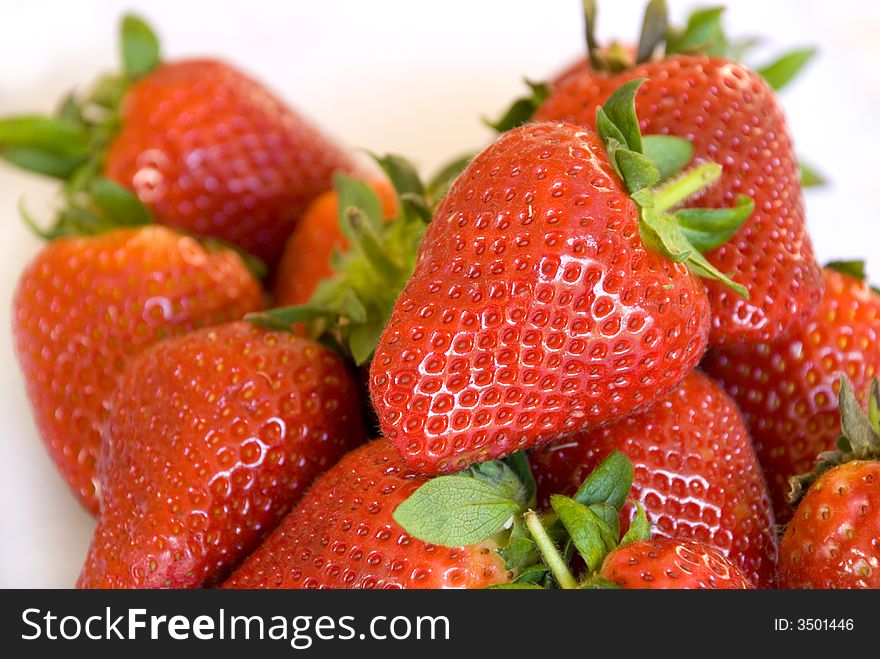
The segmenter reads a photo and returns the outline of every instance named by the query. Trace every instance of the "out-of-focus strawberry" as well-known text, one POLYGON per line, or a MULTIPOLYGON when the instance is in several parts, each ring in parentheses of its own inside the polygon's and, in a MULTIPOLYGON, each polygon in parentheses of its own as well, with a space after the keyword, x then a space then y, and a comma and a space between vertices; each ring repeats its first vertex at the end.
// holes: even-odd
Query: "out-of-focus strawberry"
MULTIPOLYGON (((161 61, 158 41, 146 23, 129 15, 122 23, 123 73, 103 77, 86 97, 68 97, 55 117, 25 116, 0 120, 0 156, 17 165, 64 180, 69 210, 78 206, 90 193, 95 176, 104 175, 135 193, 157 223, 230 242, 274 267, 280 258, 287 238, 311 201, 330 187, 333 171, 356 169, 349 155, 262 85, 228 64, 213 59, 161 61)), ((59 229, 70 223, 70 212, 61 212, 59 229)))

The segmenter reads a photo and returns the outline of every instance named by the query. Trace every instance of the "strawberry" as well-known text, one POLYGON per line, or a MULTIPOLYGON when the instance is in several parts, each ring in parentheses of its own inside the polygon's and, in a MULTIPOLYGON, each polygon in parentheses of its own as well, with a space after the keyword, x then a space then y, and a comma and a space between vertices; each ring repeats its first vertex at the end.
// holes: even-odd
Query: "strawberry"
POLYGON ((364 438, 356 384, 341 360, 328 349, 288 332, 269 331, 242 320, 205 329, 158 343, 132 360, 111 397, 100 466, 102 498, 97 529, 77 586, 84 588, 183 588, 209 585, 221 579, 267 535, 302 494, 308 483, 364 438))
POLYGON ((750 582, 730 560, 710 546, 696 542, 663 538, 654 538, 649 541, 635 542, 613 551, 606 557, 600 572, 601 577, 623 589, 753 589, 750 582))
MULTIPOLYGON (((301 305, 309 302, 320 282, 330 278, 334 273, 331 263, 331 258, 335 250, 345 251, 348 245, 339 223, 339 193, 334 189, 322 193, 311 203, 287 241, 275 280, 275 303, 279 306, 301 305)), ((368 182, 381 200, 383 216, 387 219, 397 216, 397 199, 394 187, 385 179, 377 178, 368 182)))
POLYGON ((814 473, 792 479, 791 503, 795 508, 794 515, 786 528, 780 544, 779 582, 782 588, 880 589, 880 461, 880 383, 875 379, 871 386, 868 416, 862 411, 846 376, 841 377, 840 396, 842 436, 839 450, 820 454, 814 473))
POLYGON ((127 359, 163 337, 181 334, 202 326, 235 319, 262 306, 262 294, 259 285, 240 258, 230 250, 215 250, 161 226, 137 228, 120 228, 92 236, 72 236, 56 239, 43 248, 22 273, 13 302, 13 330, 16 350, 36 423, 54 462, 80 501, 92 512, 97 512, 96 467, 105 415, 103 405, 127 359))
POLYGON ((392 516, 396 508, 428 479, 405 464, 387 440, 379 439, 351 452, 319 479, 271 536, 222 585, 227 588, 478 588, 509 581, 509 576, 492 538, 471 545, 447 548, 419 540, 406 533, 392 516))
MULTIPOLYGON (((620 84, 636 79, 647 79, 636 99, 641 129, 651 133, 682 136, 693 142, 695 161, 710 159, 724 166, 718 184, 693 197, 689 203, 709 207, 728 206, 741 192, 753 198, 755 210, 730 241, 706 253, 709 263, 749 289, 749 298, 733 294, 717 281, 706 282, 712 310, 710 343, 716 346, 776 339, 808 322, 823 292, 821 276, 804 223, 804 211, 799 171, 784 115, 771 87, 760 75, 725 57, 696 54, 674 54, 700 52, 692 36, 707 30, 693 30, 667 39, 667 57, 651 59, 663 35, 663 30, 647 29, 645 41, 639 48, 639 64, 621 71, 598 70, 599 62, 567 75, 555 85, 534 115, 534 121, 568 121, 595 128, 597 110, 620 84)), ((706 52, 713 54, 725 51, 722 43, 710 39, 706 52)))
POLYGON ((461 173, 436 211, 421 246, 414 273, 396 301, 372 360, 370 390, 383 433, 410 465, 425 473, 448 473, 626 416, 662 397, 694 368, 706 347, 710 310, 703 285, 691 271, 733 282, 711 268, 699 252, 726 239, 751 211, 749 199, 739 198, 735 208, 670 214, 669 210, 712 181, 721 168, 710 162, 671 179, 679 161, 690 160, 689 144, 681 139, 641 138, 633 103, 638 81, 622 87, 605 105, 600 135, 569 124, 527 124, 501 135, 461 173), (642 153, 642 145, 653 153, 659 167, 642 153))
POLYGON ((786 522, 792 511, 787 503, 788 481, 792 476, 809 471, 816 455, 834 448, 841 431, 837 392, 839 373, 846 373, 857 392, 867 392, 871 379, 880 372, 880 297, 865 283, 862 263, 846 263, 824 268, 825 292, 815 315, 805 327, 776 343, 756 343, 734 348, 713 350, 704 358, 703 367, 736 401, 742 411, 767 478, 778 521, 786 522), (850 266, 850 275, 832 268, 850 266))
MULTIPOLYGON (((585 476, 612 451, 622 451, 636 464, 632 497, 643 505, 657 535, 695 541, 714 546, 742 570, 754 584, 764 586, 772 583, 777 553, 773 513, 766 484, 744 423, 733 401, 705 375, 694 371, 670 394, 647 410, 612 424, 581 433, 533 452, 531 461, 538 487, 538 501, 547 502, 553 493, 573 494, 585 476)), ((624 508, 624 525, 634 516, 634 507, 624 508)))
POLYGON ((122 24, 123 73, 103 78, 87 98, 68 98, 56 117, 15 117, 0 123, 0 153, 15 164, 65 180, 69 206, 76 207, 99 173, 135 193, 158 223, 231 242, 274 267, 280 258, 285 241, 311 200, 330 187, 333 171, 355 169, 349 156, 259 83, 226 63, 208 59, 162 62, 157 38, 145 23, 129 15, 122 24))

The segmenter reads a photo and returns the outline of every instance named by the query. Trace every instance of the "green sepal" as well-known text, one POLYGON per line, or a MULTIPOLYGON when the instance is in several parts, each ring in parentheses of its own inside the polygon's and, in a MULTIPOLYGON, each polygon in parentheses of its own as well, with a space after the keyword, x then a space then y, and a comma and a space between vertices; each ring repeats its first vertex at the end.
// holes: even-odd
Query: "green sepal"
POLYGON ((864 260, 835 260, 825 264, 825 267, 838 273, 843 274, 861 281, 867 280, 866 264, 864 260))
POLYGON ((633 464, 626 455, 620 451, 613 451, 586 477, 572 498, 579 503, 586 506, 591 506, 595 504, 606 504, 618 511, 622 508, 631 489, 633 478, 633 464))
POLYGON ((859 404, 848 378, 841 376, 839 398, 842 435, 847 439, 853 458, 862 460, 874 457, 880 447, 880 435, 859 404))
POLYGON ((513 525, 516 516, 526 510, 529 496, 529 487, 521 482, 515 470, 500 460, 477 464, 461 474, 436 477, 424 483, 395 509, 392 517, 413 537, 434 544, 451 547, 474 544, 487 539, 513 525))
POLYGON ((591 590, 611 590, 620 589, 620 586, 602 577, 598 573, 594 573, 584 580, 580 585, 580 589, 591 590))
POLYGON ((693 247, 701 252, 709 251, 727 242, 739 229, 752 213, 754 209, 754 200, 746 195, 739 195, 734 206, 727 208, 694 208, 682 209, 674 213, 683 233, 693 247))
POLYGON ((0 148, 0 158, 21 169, 35 173, 63 180, 70 176, 81 163, 81 161, 58 156, 45 151, 23 147, 0 148))
POLYGON ((71 120, 35 115, 24 115, 0 119, 0 157, 17 167, 40 174, 62 179, 66 179, 88 158, 90 145, 88 132, 79 124, 71 120))
POLYGON ((394 519, 410 535, 425 542, 450 547, 469 545, 480 542, 501 531, 519 510, 518 504, 491 486, 474 478, 456 475, 439 477, 428 481, 396 508, 393 514, 394 519))
POLYGON ((588 506, 589 509, 601 520, 606 524, 611 531, 611 534, 616 541, 620 534, 620 521, 618 509, 606 503, 595 503, 588 506))
POLYGON ((536 546, 526 528, 520 516, 515 516, 510 535, 505 545, 497 550, 504 562, 506 569, 519 573, 539 562, 536 546))
MULTIPOLYGON (((139 18, 126 15, 121 25, 122 74, 102 76, 87 95, 68 94, 53 117, 29 115, 0 120, 0 156, 17 166, 63 180, 64 202, 51 228, 46 230, 37 228, 39 235, 47 239, 76 235, 91 235, 122 226, 138 226, 151 221, 150 213, 134 194, 103 177, 105 151, 120 127, 119 106, 132 81, 152 69, 159 61, 158 40, 150 28, 139 18)), ((28 225, 36 227, 34 220, 25 211, 22 216, 28 225)))
POLYGON ((619 547, 625 546, 634 542, 649 540, 651 535, 651 528, 644 508, 639 502, 633 502, 636 509, 636 513, 627 531, 620 540, 619 547))
POLYGON ((724 56, 728 49, 728 42, 722 26, 721 19, 724 8, 720 7, 698 9, 691 14, 684 30, 670 29, 666 36, 666 54, 702 54, 712 56, 724 56))
POLYGON ((643 153, 657 168, 661 183, 677 174, 687 166, 693 158, 694 148, 691 142, 683 138, 667 135, 647 135, 642 137, 642 147, 643 153))
POLYGON ((505 457, 500 461, 509 468, 517 477, 523 489, 522 500, 525 507, 529 508, 533 508, 536 504, 537 485, 530 466, 527 453, 523 450, 505 457))
POLYGON ((756 72, 761 75, 772 89, 779 91, 789 84, 818 52, 815 48, 803 48, 791 51, 783 55, 771 63, 762 67, 757 68, 756 72))
POLYGON ((349 244, 343 249, 334 250, 329 263, 334 274, 319 283, 311 299, 305 304, 309 335, 318 340, 332 339, 332 344, 341 347, 343 356, 348 356, 359 366, 370 360, 394 303, 414 269, 420 243, 426 227, 425 217, 429 210, 415 203, 415 197, 424 187, 417 179, 414 168, 397 155, 376 158, 398 187, 398 217, 391 222, 384 219, 381 201, 373 188, 363 181, 341 173, 334 175, 334 186, 339 199, 338 223, 349 244))
POLYGON ((387 154, 382 156, 370 154, 386 174, 399 195, 411 193, 424 196, 425 192, 424 186, 415 167, 404 157, 394 154, 387 154))
POLYGON ((475 154, 469 153, 454 159, 442 166, 434 175, 426 185, 426 194, 429 199, 435 207, 446 195, 454 182, 465 168, 470 164, 475 154))
POLYGON ((801 184, 802 188, 807 188, 820 187, 828 184, 828 180, 818 169, 800 159, 798 161, 801 184))
POLYGON ((880 435, 880 381, 875 378, 871 384, 869 394, 868 419, 875 433, 880 435))
POLYGON ((129 14, 124 17, 121 26, 121 51, 123 69, 128 76, 133 79, 139 78, 155 69, 161 61, 159 40, 149 25, 139 17, 129 14))
POLYGON ((542 563, 536 563, 525 568, 517 575, 513 581, 516 584, 529 584, 542 585, 549 572, 547 566, 542 563))
POLYGON ((267 311, 250 313, 245 316, 245 320, 271 330, 291 331, 292 325, 329 316, 329 311, 303 305, 292 306, 275 308, 267 311))
POLYGON ((115 226, 137 226, 149 224, 152 220, 151 214, 147 208, 133 192, 108 179, 101 177, 92 179, 89 191, 97 213, 106 221, 115 226))
POLYGON ((537 110, 550 95, 550 86, 543 82, 535 82, 524 78, 524 81, 530 90, 529 94, 515 100, 500 118, 494 121, 488 119, 484 119, 485 124, 499 133, 506 132, 530 121, 537 110))
POLYGON ((555 494, 550 496, 550 503, 569 535, 572 542, 585 562, 590 573, 598 570, 608 552, 614 548, 618 539, 613 533, 610 527, 603 522, 590 508, 568 497, 561 495, 555 494))
POLYGON ((616 139, 627 149, 641 153, 642 149, 641 134, 635 106, 635 97, 640 87, 647 80, 643 78, 637 78, 624 83, 611 94, 603 105, 598 109, 598 113, 602 116, 602 120, 597 119, 597 131, 603 140, 610 138, 616 139), (616 132, 609 133, 609 123, 613 126, 616 132))
POLYGON ((618 170, 627 187, 628 191, 632 194, 655 185, 660 181, 660 173, 658 169, 650 159, 643 154, 630 150, 622 149, 615 152, 615 162, 618 170))
POLYGON ((660 43, 664 40, 668 27, 668 11, 665 0, 650 0, 646 7, 639 39, 636 58, 637 64, 649 61, 660 43))

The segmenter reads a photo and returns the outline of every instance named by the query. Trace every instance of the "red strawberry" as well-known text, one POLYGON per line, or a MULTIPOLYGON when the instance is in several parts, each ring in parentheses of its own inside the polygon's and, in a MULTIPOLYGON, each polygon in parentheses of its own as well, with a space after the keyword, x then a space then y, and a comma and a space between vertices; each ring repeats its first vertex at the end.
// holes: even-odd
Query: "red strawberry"
POLYGON ((854 277, 826 268, 824 272, 825 293, 814 317, 804 328, 777 343, 756 343, 733 349, 716 350, 709 353, 702 365, 738 403, 755 444, 758 456, 766 474, 778 520, 783 522, 789 519, 791 511, 786 499, 790 477, 810 470, 816 455, 834 447, 841 431, 837 393, 839 373, 844 373, 851 379, 857 392, 866 393, 871 380, 880 372, 880 298, 863 281, 863 272, 854 277))
POLYGON ((330 187, 333 170, 354 170, 350 157, 262 85, 226 63, 206 59, 162 63, 158 42, 148 27, 138 19, 126 17, 122 29, 124 70, 120 76, 104 78, 88 98, 68 100, 54 119, 32 117, 7 119, 6 125, 29 120, 27 127, 10 136, 0 129, 0 151, 14 163, 68 180, 77 191, 87 190, 90 179, 101 172, 131 191, 150 209, 155 222, 228 241, 274 266, 280 258, 287 238, 311 200, 330 187), (26 157, 36 150, 41 158, 26 157))
MULTIPOLYGON (((643 132, 676 135, 692 140, 695 160, 712 159, 724 167, 719 184, 694 197, 691 202, 710 207, 727 206, 741 193, 754 198, 755 211, 731 241, 706 254, 710 263, 749 289, 750 298, 735 295, 717 282, 706 282, 712 307, 711 345, 721 345, 776 338, 810 319, 821 295, 822 282, 805 226, 799 170, 783 113, 767 81, 728 58, 687 55, 648 61, 657 44, 656 39, 640 50, 642 63, 618 73, 584 67, 561 78, 533 117, 537 121, 569 121, 592 127, 596 125, 596 111, 615 89, 628 80, 648 78, 636 100, 643 132)), ((681 37, 666 45, 670 52, 694 52, 681 37)))
POLYGON ((210 585, 220 579, 259 544, 297 500, 311 480, 364 438, 356 385, 343 363, 328 349, 287 332, 267 331, 245 321, 208 328, 159 343, 131 361, 111 399, 101 460, 102 501, 98 525, 78 586, 85 588, 180 588, 210 585))
POLYGON ((510 577, 495 549, 497 545, 490 539, 471 546, 448 548, 426 543, 407 534, 391 516, 396 508, 427 480, 404 463, 387 440, 379 439, 351 452, 316 482, 298 505, 259 549, 252 554, 224 584, 226 588, 479 588, 508 581, 510 577))
MULTIPOLYGON (((534 452, 531 461, 538 487, 539 501, 546 502, 553 493, 573 494, 585 476, 613 451, 623 451, 635 464, 633 498, 644 506, 656 534, 672 538, 694 540, 716 547, 745 573, 753 583, 764 586, 772 582, 777 554, 773 513, 766 484, 742 419, 733 401, 705 375, 695 371, 670 394, 647 410, 618 422, 576 435, 534 452)), ((623 511, 625 524, 633 516, 634 508, 630 505, 623 511)))
POLYGON ((601 577, 623 589, 749 589, 753 587, 737 566, 713 548, 702 543, 662 538, 655 538, 649 541, 636 542, 617 549, 607 556, 600 571, 601 577))
POLYGON ((36 422, 49 453, 79 499, 93 512, 97 512, 96 466, 105 414, 103 405, 127 359, 163 337, 185 333, 201 326, 236 319, 261 307, 262 295, 259 285, 236 254, 228 250, 213 250, 163 227, 118 229, 90 237, 69 237, 56 240, 45 246, 22 274, 13 304, 13 327, 16 349, 36 422))
POLYGON ((786 528, 780 544, 779 585, 786 588, 880 589, 880 387, 876 379, 872 385, 868 416, 861 410, 848 382, 841 383, 840 396, 843 435, 841 450, 821 454, 814 474, 793 480, 792 502, 796 507, 793 517, 786 528))
MULTIPOLYGON (((710 164, 650 191, 628 165, 651 167, 642 152, 632 100, 637 84, 623 87, 607 105, 605 132, 601 138, 589 130, 563 124, 531 124, 506 132, 469 164, 438 208, 424 238, 415 271, 396 302, 371 365, 371 394, 383 432, 410 465, 426 473, 450 472, 620 418, 651 404, 683 379, 701 358, 708 334, 708 304, 702 283, 678 260, 689 259, 694 270, 706 275, 708 266, 671 215, 654 213, 673 206, 705 183, 703 175, 719 169, 710 164), (617 172, 629 172, 623 182, 617 172)), ((743 199, 729 213, 749 212, 743 199)))

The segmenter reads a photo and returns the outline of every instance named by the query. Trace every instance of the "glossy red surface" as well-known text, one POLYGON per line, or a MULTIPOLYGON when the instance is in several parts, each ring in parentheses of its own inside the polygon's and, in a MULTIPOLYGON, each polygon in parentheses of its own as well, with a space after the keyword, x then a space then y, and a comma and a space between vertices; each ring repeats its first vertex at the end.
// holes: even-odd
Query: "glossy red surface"
POLYGON ((610 553, 603 564, 600 573, 602 577, 624 589, 752 589, 751 583, 731 561, 712 547, 700 543, 662 538, 633 543, 610 553))
POLYGON ((799 505, 781 540, 779 574, 780 586, 786 588, 880 589, 880 462, 854 461, 829 471, 813 484, 799 505))
MULTIPOLYGON (((742 418, 732 400, 709 378, 697 370, 668 396, 648 410, 613 424, 577 435, 534 452, 531 461, 538 485, 539 501, 545 501, 553 493, 573 494, 589 473, 612 451, 620 450, 634 462, 634 474, 632 497, 643 505, 657 535, 699 541, 716 547, 744 572, 755 585, 766 586, 773 582, 777 551, 774 518, 766 483, 742 418)), ((635 509, 630 504, 621 513, 627 524, 635 509)))
POLYGON ((644 248, 638 232, 636 209, 607 160, 604 146, 592 132, 568 124, 531 124, 502 135, 467 167, 437 210, 423 242, 415 272, 397 301, 380 339, 371 368, 371 394, 383 432, 410 465, 426 473, 447 472, 557 439, 562 436, 622 417, 657 400, 684 378, 702 357, 708 335, 709 309, 703 286, 685 267, 644 248))
POLYGON ((335 588, 361 589, 438 588, 480 588, 507 581, 509 576, 491 541, 467 547, 448 548, 425 543, 408 535, 392 518, 393 510, 427 480, 402 461, 387 440, 377 439, 350 453, 315 483, 299 504, 266 541, 224 584, 224 588, 285 588, 302 589, 335 588))
POLYGON ((106 170, 108 177, 134 190, 160 223, 227 240, 274 266, 280 258, 287 238, 312 199, 332 186, 332 171, 355 169, 348 155, 261 85, 226 64, 212 60, 187 60, 166 64, 136 83, 127 93, 122 107, 122 126, 107 155, 106 170))
POLYGON ((356 383, 341 360, 328 349, 287 332, 269 332, 244 321, 205 329, 158 344, 131 362, 110 402, 101 460, 102 499, 98 525, 78 586, 89 588, 182 588, 209 585, 221 579, 262 541, 295 503, 312 480, 365 439, 356 383))

